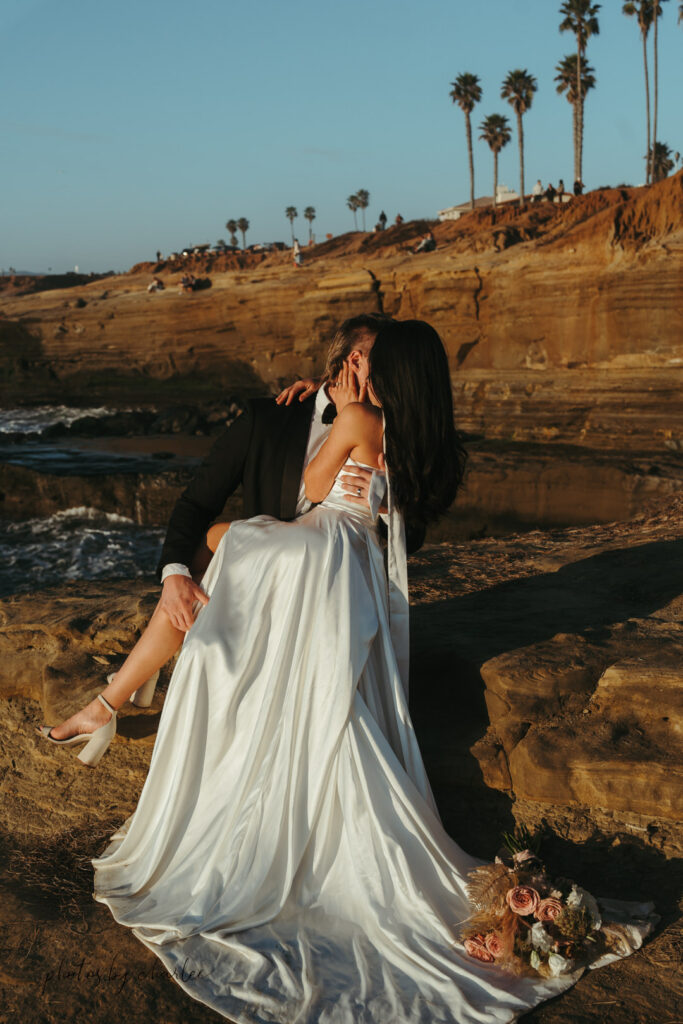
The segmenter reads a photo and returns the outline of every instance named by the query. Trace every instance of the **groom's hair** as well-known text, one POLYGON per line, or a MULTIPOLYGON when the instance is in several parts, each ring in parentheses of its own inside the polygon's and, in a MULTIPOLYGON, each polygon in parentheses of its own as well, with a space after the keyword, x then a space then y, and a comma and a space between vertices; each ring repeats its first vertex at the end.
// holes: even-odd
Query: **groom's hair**
POLYGON ((344 362, 351 352, 357 349, 368 355, 379 329, 393 322, 393 318, 383 313, 368 313, 351 317, 344 321, 338 329, 329 348, 325 370, 324 379, 335 379, 339 373, 344 362))

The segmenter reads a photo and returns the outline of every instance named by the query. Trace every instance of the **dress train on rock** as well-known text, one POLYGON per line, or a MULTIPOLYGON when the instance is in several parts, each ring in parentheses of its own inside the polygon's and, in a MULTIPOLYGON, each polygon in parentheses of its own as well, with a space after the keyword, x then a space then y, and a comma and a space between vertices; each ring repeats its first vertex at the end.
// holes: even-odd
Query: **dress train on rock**
MULTIPOLYGON (((402 627, 399 590, 389 588, 378 532, 369 513, 349 505, 337 483, 327 500, 293 523, 261 516, 231 524, 202 583, 210 598, 186 637, 168 689, 148 775, 137 807, 95 864, 95 897, 155 953, 189 994, 233 1021, 315 1024, 503 1024, 573 984, 578 974, 551 979, 516 977, 468 957, 456 936, 470 909, 465 890, 468 872, 482 862, 461 850, 442 828, 410 719, 396 633, 402 627)), ((634 948, 649 929, 649 904, 628 909, 643 918, 631 928, 634 948)), ((396 512, 391 513, 389 559, 402 561, 396 512)))

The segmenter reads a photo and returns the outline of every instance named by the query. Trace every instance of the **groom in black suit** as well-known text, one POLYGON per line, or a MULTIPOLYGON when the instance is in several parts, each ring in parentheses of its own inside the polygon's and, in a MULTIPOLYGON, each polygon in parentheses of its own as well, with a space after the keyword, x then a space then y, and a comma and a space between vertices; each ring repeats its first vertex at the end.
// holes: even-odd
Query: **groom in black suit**
MULTIPOLYGON (((218 438, 194 478, 178 500, 172 512, 157 571, 164 584, 159 606, 178 629, 188 630, 194 621, 192 606, 197 599, 204 604, 209 600, 192 577, 208 526, 223 510, 227 500, 241 483, 244 518, 266 513, 287 522, 311 507, 305 498, 302 482, 304 468, 317 452, 328 434, 334 409, 323 387, 318 393, 289 405, 279 404, 272 398, 255 399, 248 402, 245 410, 218 438)), ((346 320, 337 331, 328 355, 326 374, 327 380, 334 380, 345 360, 349 360, 362 390, 368 371, 368 355, 380 327, 391 319, 380 314, 364 314, 346 320)), ((351 500, 366 500, 368 481, 360 469, 351 500)), ((424 539, 424 530, 414 530, 407 524, 408 551, 418 550, 424 539)))

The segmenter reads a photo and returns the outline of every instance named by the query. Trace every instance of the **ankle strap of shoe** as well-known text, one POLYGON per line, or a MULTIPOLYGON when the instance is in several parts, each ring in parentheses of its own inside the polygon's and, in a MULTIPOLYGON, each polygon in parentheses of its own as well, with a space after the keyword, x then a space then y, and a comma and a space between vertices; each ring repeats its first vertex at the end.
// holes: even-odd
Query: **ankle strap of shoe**
POLYGON ((110 712, 114 715, 116 714, 116 709, 112 707, 112 705, 104 698, 102 694, 98 694, 98 699, 107 707, 110 712))

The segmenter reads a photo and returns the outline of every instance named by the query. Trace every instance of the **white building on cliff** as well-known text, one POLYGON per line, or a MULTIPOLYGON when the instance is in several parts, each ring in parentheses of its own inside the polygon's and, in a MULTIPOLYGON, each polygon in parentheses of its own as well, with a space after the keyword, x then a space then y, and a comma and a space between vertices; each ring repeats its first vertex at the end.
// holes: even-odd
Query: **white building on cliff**
MULTIPOLYGON (((457 220, 463 214, 470 210, 470 201, 438 211, 438 217, 440 221, 457 220)), ((519 200, 519 194, 509 188, 505 185, 498 185, 496 196, 496 206, 509 202, 519 200)), ((493 196, 483 196, 475 199, 475 209, 492 206, 493 202, 493 196)))

